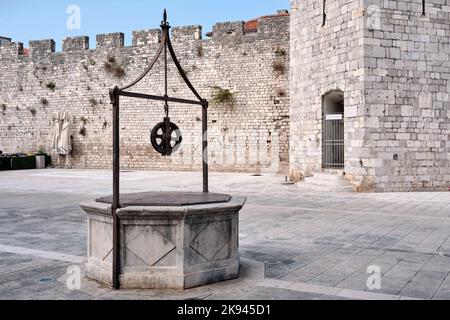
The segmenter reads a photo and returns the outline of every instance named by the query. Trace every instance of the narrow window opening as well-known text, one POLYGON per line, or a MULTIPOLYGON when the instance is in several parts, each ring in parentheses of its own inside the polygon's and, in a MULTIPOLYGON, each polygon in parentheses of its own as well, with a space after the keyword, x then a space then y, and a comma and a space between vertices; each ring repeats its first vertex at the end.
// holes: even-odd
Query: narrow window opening
POLYGON ((426 14, 426 0, 422 0, 422 15, 425 16, 426 14))
POLYGON ((322 27, 325 26, 326 20, 326 0, 323 0, 323 9, 322 16, 323 20, 322 23, 322 27))

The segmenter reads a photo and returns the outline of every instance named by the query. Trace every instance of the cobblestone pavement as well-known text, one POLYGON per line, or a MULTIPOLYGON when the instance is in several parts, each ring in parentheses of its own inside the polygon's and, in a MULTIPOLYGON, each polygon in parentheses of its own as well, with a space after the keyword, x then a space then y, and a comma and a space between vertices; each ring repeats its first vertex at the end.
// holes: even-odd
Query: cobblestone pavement
MULTIPOLYGON (((450 299, 450 193, 389 193, 381 194, 325 193, 302 190, 295 185, 283 185, 284 177, 269 174, 263 175, 211 173, 212 191, 249 197, 240 217, 240 248, 242 260, 242 275, 240 279, 185 291, 158 290, 114 292, 94 282, 83 278, 81 290, 69 291, 65 286, 66 270, 71 265, 83 266, 86 253, 86 217, 77 203, 111 193, 111 175, 110 171, 66 170, 0 172, 0 299, 274 299, 450 299), (381 271, 381 289, 368 290, 367 283, 369 266, 378 266, 381 271)), ((201 190, 201 174, 188 172, 122 172, 122 192, 175 190, 194 191, 201 190)))

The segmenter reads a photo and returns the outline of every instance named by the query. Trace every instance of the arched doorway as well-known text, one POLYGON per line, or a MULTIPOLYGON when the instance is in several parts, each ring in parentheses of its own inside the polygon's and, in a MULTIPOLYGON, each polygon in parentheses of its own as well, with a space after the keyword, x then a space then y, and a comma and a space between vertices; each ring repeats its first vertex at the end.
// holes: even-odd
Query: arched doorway
POLYGON ((325 169, 344 169, 344 93, 338 89, 327 93, 322 98, 323 107, 322 148, 322 167, 325 169))

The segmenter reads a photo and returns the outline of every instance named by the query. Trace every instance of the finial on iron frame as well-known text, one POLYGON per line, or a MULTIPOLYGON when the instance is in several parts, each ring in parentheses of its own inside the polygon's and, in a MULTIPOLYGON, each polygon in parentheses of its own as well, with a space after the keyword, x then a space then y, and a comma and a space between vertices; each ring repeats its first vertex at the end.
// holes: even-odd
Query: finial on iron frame
POLYGON ((167 20, 167 11, 168 10, 164 9, 163 18, 163 20, 161 24, 162 27, 166 27, 170 25, 169 24, 167 20))

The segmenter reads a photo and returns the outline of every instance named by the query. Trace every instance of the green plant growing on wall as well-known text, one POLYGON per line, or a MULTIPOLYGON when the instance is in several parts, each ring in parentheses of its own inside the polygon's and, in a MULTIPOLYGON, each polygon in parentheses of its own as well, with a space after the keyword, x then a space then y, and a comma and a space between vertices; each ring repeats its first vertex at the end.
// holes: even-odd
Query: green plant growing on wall
POLYGON ((54 91, 56 87, 56 84, 54 82, 50 82, 46 84, 46 86, 49 90, 54 91))
POLYGON ((107 60, 104 64, 104 69, 108 72, 112 72, 113 68, 113 64, 108 61, 107 60))
POLYGON ((276 90, 276 95, 279 97, 286 97, 286 95, 287 95, 285 90, 280 88, 276 90))
POLYGON ((114 74, 117 78, 121 78, 125 76, 126 73, 123 67, 119 65, 117 66, 116 66, 114 70, 114 74))
POLYGON ((47 106, 49 103, 49 101, 45 98, 41 98, 40 101, 43 106, 47 106))
POLYGON ((90 98, 89 101, 89 102, 92 108, 93 106, 93 108, 96 107, 98 105, 98 101, 94 98, 90 98))
POLYGON ((107 62, 111 63, 112 64, 116 64, 116 62, 117 62, 115 57, 113 56, 108 56, 107 58, 107 62))
POLYGON ((37 151, 36 153, 39 154, 45 154, 46 152, 44 146, 40 146, 37 151))
POLYGON ((104 120, 102 128, 104 130, 107 128, 108 124, 109 123, 105 120, 104 120))
POLYGON ((0 108, 2 112, 4 116, 7 108, 7 105, 6 104, 2 104, 1 103, 0 108))
POLYGON ((107 60, 104 64, 104 68, 108 73, 112 73, 115 77, 120 78, 124 77, 126 73, 122 65, 119 64, 114 56, 109 56, 108 55, 107 60))
POLYGON ((286 69, 285 64, 281 61, 274 61, 272 66, 273 66, 274 73, 275 72, 281 75, 285 74, 286 69))
POLYGON ((204 55, 204 53, 203 46, 199 45, 196 48, 197 53, 197 57, 203 57, 204 55))
POLYGON ((87 132, 85 127, 82 127, 79 132, 80 135, 84 137, 85 135, 86 137, 87 132))
POLYGON ((212 103, 218 105, 218 104, 233 105, 234 103, 234 94, 228 89, 224 89, 218 86, 214 86, 213 88, 213 92, 212 99, 211 98, 212 103))
POLYGON ((80 121, 84 124, 82 125, 86 125, 88 121, 89 120, 85 117, 83 115, 80 119, 80 121))
POLYGON ((275 54, 279 57, 283 57, 287 55, 287 53, 285 49, 281 48, 277 48, 275 51, 275 54))
POLYGON ((32 116, 34 117, 35 116, 37 112, 36 109, 32 108, 29 110, 32 116))

